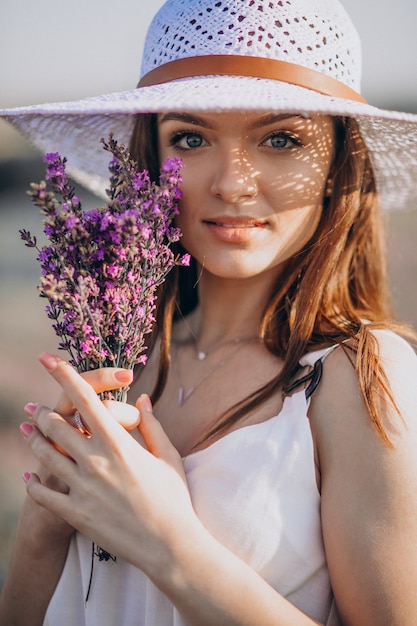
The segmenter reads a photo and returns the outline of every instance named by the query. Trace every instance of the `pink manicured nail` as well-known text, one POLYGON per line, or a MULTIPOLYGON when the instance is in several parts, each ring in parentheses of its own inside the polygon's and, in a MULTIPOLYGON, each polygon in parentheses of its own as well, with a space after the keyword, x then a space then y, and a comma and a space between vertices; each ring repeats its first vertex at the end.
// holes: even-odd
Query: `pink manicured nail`
POLYGON ((26 484, 26 482, 30 479, 31 475, 30 473, 26 472, 22 475, 22 477, 26 484))
POLYGON ((24 436, 28 436, 33 432, 34 428, 32 425, 26 422, 25 422, 20 425, 20 429, 24 436))
POLYGON ((51 372, 55 370, 57 366, 58 362, 57 358, 54 356, 50 354, 45 352, 46 353, 42 353, 39 357, 39 360, 46 369, 51 372))
POLYGON ((36 403, 30 403, 27 403, 24 408, 25 412, 30 416, 32 416, 36 410, 38 406, 36 403))
POLYGON ((115 379, 120 382, 125 383, 130 383, 132 380, 133 371, 131 370, 126 370, 122 369, 117 371, 114 374, 115 379))
POLYGON ((148 395, 144 394, 141 395, 141 400, 142 404, 147 411, 152 412, 152 404, 150 399, 148 395))

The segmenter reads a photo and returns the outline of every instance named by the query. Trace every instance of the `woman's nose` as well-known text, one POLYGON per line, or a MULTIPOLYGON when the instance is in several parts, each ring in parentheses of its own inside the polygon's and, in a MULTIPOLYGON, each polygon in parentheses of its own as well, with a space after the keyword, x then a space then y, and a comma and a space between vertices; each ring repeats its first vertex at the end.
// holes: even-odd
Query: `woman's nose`
POLYGON ((258 174, 253 164, 246 153, 236 148, 228 151, 219 156, 214 165, 214 175, 211 187, 211 191, 214 195, 219 197, 227 203, 236 203, 253 198, 258 194, 258 174))

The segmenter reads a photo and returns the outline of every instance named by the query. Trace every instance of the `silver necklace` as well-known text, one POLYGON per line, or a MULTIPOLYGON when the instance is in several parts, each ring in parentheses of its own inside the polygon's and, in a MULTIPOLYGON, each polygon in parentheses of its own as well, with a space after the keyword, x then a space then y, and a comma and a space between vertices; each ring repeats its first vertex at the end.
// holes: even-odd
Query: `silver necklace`
POLYGON ((208 356, 217 350, 227 345, 231 344, 251 341, 259 338, 254 336, 250 337, 239 337, 226 341, 219 343, 209 350, 202 350, 198 348, 198 338, 194 332, 190 325, 184 317, 183 320, 184 324, 190 336, 190 338, 183 343, 194 343, 197 357, 198 361, 203 361, 208 356))
POLYGON ((208 356, 224 346, 231 344, 239 344, 243 342, 249 342, 255 339, 254 337, 246 338, 242 338, 238 337, 228 341, 223 342, 215 346, 209 351, 205 351, 198 349, 197 342, 195 340, 195 346, 198 360, 201 361, 205 360, 208 356))
MULTIPOLYGON (((211 354, 221 347, 233 343, 237 344, 237 346, 230 354, 217 364, 210 369, 196 385, 186 390, 182 382, 179 369, 176 363, 176 359, 174 359, 173 368, 178 384, 178 405, 181 407, 189 400, 196 391, 215 371, 220 369, 238 353, 247 344, 255 341, 259 341, 259 337, 253 337, 249 338, 239 338, 220 344, 208 352, 197 350, 197 358, 201 361, 206 359, 211 354)), ((180 347, 178 345, 176 355, 177 357, 180 347)))

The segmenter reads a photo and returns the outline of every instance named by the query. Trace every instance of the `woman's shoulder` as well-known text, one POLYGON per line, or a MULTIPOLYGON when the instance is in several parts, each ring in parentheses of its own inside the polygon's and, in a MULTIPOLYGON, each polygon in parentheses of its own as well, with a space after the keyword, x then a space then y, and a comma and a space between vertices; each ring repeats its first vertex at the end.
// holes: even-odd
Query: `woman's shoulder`
MULTIPOLYGON (((370 334, 376 341, 376 354, 383 359, 388 357, 396 361, 402 362, 405 356, 413 361, 417 362, 417 358, 415 350, 408 341, 397 333, 389 329, 375 328, 370 330, 370 334)), ((327 347, 306 353, 300 360, 301 366, 314 366, 319 360, 323 362, 334 352, 339 352, 344 347, 340 344, 333 344, 327 347)), ((339 363, 343 368, 347 363, 346 359, 342 359, 339 363)), ((349 347, 348 340, 345 347, 349 347)), ((352 359, 348 359, 352 363, 352 359)))
MULTIPOLYGON (((394 331, 387 329, 373 329, 368 332, 372 340, 368 345, 368 349, 364 351, 360 358, 354 351, 350 350, 348 344, 345 350, 341 347, 328 352, 323 363, 323 397, 332 403, 338 401, 340 391, 346 388, 348 395, 344 398, 349 405, 349 397, 353 391, 361 389, 358 372, 359 368, 359 358, 367 362, 361 366, 366 376, 371 377, 377 363, 379 362, 392 393, 394 400, 400 402, 403 394, 416 391, 417 375, 417 354, 409 342, 394 331)), ((383 410, 383 403, 379 409, 383 410)), ((384 395, 381 388, 381 397, 384 395)), ((372 384, 378 384, 376 380, 372 384)))
POLYGON ((412 361, 416 361, 416 353, 414 349, 408 341, 397 333, 392 330, 386 329, 377 329, 371 329, 371 333, 377 342, 378 348, 378 352, 382 358, 392 357, 396 360, 401 360, 408 355, 408 356, 412 361))
MULTIPOLYGON (((379 360, 388 380, 393 387, 394 395, 397 385, 402 382, 416 381, 417 367, 417 356, 415 350, 408 341, 395 332, 387 329, 371 329, 370 334, 373 340, 370 351, 360 358, 369 358, 369 367, 371 362, 379 360)), ((328 400, 334 398, 337 402, 340 390, 354 386, 357 390, 359 386, 358 369, 358 357, 355 351, 350 348, 348 342, 344 345, 334 345, 319 351, 310 353, 303 358, 300 363, 314 366, 317 361, 321 360, 323 367, 323 375, 320 383, 321 395, 328 400)), ((399 384, 400 388, 405 385, 399 384)))
MULTIPOLYGON (((321 380, 312 398, 309 414, 316 445, 322 456, 326 454, 332 456, 332 451, 341 446, 352 445, 352 450, 361 446, 386 445, 374 426, 363 396, 363 383, 359 379, 355 352, 340 347, 325 354, 321 380)), ((382 425, 393 444, 402 445, 407 433, 417 440, 417 356, 410 344, 399 335, 389 330, 376 329, 371 331, 374 339, 374 353, 363 357, 368 360, 363 375, 372 377, 372 361, 378 358, 395 405, 389 400, 382 384, 374 380, 371 384, 380 384, 377 409, 380 414, 382 425)))

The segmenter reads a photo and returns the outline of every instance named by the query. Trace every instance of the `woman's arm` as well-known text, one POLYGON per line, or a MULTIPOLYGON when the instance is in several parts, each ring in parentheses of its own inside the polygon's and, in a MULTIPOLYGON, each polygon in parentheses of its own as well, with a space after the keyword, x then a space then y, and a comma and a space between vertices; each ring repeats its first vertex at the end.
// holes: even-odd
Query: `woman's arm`
MULTIPOLYGON (((41 626, 49 603, 63 570, 70 540, 74 530, 67 522, 38 504, 28 496, 23 505, 17 530, 7 578, 4 584, 0 598, 0 626, 41 626)), ((130 383, 132 378, 132 372, 111 368, 107 368, 82 374, 96 392, 117 388, 130 383)), ((64 493, 69 492, 66 484, 41 466, 37 475, 41 483, 53 491, 64 493)), ((70 421, 75 409, 64 393, 58 401, 56 409, 70 421)))
MULTIPOLYGON (((0 598, 0 626, 42 626, 46 610, 62 571, 64 565, 70 539, 73 530, 68 524, 34 502, 31 498, 27 497, 22 508, 7 578, 4 584, 0 598)), ((52 489, 66 489, 52 476, 46 476, 41 468, 40 473, 43 483, 52 489)))
POLYGON ((417 359, 409 347, 399 338, 385 332, 376 332, 384 367, 403 419, 381 398, 381 412, 385 427, 394 447, 390 449, 382 440, 371 423, 360 392, 356 373, 341 350, 336 351, 325 361, 323 378, 312 403, 311 417, 318 449, 322 478, 322 520, 324 541, 332 583, 342 621, 347 626, 411 626, 417 622, 417 359))

